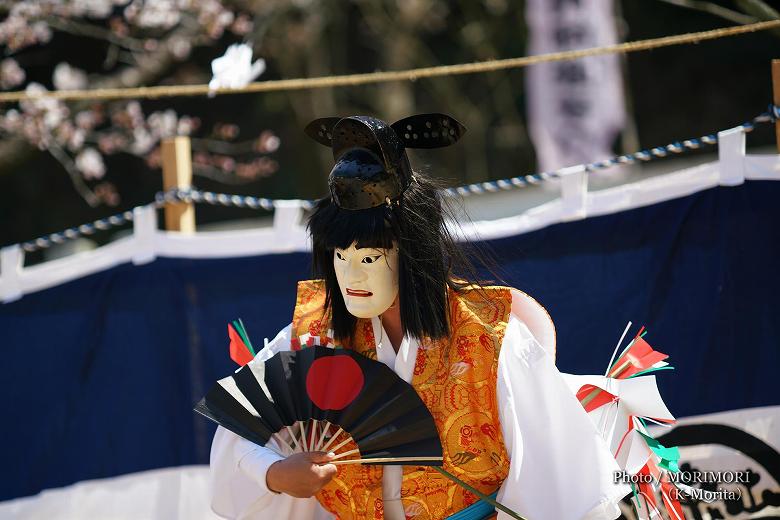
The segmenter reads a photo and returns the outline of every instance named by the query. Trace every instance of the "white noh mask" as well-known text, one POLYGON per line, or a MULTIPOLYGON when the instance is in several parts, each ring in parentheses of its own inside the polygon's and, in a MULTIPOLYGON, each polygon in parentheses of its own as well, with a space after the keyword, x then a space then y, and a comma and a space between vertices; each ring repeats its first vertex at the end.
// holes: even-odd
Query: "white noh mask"
POLYGON ((353 315, 359 318, 369 318, 381 315, 392 305, 398 293, 398 249, 356 248, 354 242, 348 249, 335 248, 333 260, 336 276, 347 310, 353 315))

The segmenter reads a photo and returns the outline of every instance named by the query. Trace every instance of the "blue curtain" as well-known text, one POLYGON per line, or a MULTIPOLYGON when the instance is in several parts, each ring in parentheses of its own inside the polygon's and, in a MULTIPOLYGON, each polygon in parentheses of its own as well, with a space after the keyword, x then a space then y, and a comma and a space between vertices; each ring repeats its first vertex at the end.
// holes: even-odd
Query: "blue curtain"
MULTIPOLYGON (((124 265, 0 305, 0 343, 2 347, 2 405, 0 501, 84 480, 156 468, 207 462, 213 427, 191 409, 214 381, 235 369, 228 356, 226 323, 241 316, 255 344, 272 337, 291 320, 297 280, 309 278, 309 255, 300 253, 214 260, 160 259, 142 266, 124 265)), ((504 280, 532 295, 548 309, 557 327, 559 369, 573 373, 602 373, 627 320, 648 327, 648 343, 668 354, 677 370, 658 375, 660 389, 674 415, 681 416, 780 403, 779 377, 780 279, 776 274, 780 250, 780 183, 754 181, 734 188, 717 188, 645 208, 553 226, 535 232, 484 243, 496 255, 504 280)))

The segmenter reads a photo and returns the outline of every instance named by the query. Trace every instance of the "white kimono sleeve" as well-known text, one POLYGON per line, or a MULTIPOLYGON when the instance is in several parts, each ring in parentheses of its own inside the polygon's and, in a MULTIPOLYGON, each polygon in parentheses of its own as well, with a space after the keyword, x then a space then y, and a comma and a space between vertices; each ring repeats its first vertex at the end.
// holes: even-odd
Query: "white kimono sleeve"
MULTIPOLYGON (((266 475, 268 468, 282 457, 270 449, 259 446, 219 426, 213 440, 210 457, 211 507, 214 512, 223 517, 233 519, 280 519, 292 518, 304 520, 316 520, 332 518, 313 497, 303 499, 273 492, 268 489, 266 482, 266 475)), ((279 351, 290 350, 291 323, 279 332, 275 338, 264 349, 258 353, 254 360, 263 362, 279 351)))
MULTIPOLYGON (((532 520, 612 519, 620 515, 617 503, 631 491, 626 485, 614 483, 614 476, 619 467, 578 400, 568 387, 555 365, 551 355, 546 352, 523 322, 511 313, 499 357, 497 390, 500 420, 510 462, 509 474, 499 490, 497 500, 522 516, 532 520)), ((497 516, 502 520, 510 518, 504 512, 497 516)))

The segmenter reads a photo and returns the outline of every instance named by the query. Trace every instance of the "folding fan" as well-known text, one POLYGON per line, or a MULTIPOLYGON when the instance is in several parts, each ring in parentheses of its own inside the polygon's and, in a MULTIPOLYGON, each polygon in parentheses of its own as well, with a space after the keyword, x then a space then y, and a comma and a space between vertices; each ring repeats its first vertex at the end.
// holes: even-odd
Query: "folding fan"
POLYGON ((264 447, 273 438, 283 456, 299 451, 331 451, 335 453, 334 463, 399 464, 434 466, 442 466, 442 448, 433 418, 413 387, 401 379, 386 365, 345 349, 312 346, 301 350, 279 352, 264 362, 255 361, 244 365, 232 375, 218 381, 194 409, 201 414, 240 436, 264 447))
POLYGON ((241 366, 234 374, 218 381, 195 407, 195 411, 242 437, 276 451, 283 456, 302 451, 330 451, 335 453, 332 464, 398 464, 428 466, 474 494, 484 502, 518 520, 525 520, 518 514, 444 469, 441 444, 433 418, 413 387, 401 379, 386 365, 334 345, 331 339, 307 334, 290 340, 291 351, 280 352, 263 362, 253 361, 256 353, 241 319, 228 324, 230 358, 241 366))

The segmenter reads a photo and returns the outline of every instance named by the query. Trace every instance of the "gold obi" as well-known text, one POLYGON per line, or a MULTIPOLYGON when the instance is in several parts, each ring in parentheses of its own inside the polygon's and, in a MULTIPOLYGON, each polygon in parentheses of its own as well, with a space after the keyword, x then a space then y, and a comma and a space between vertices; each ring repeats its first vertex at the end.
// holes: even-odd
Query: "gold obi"
MULTIPOLYGON (((511 309, 512 299, 509 287, 489 286, 484 288, 494 305, 487 304, 471 287, 458 294, 449 288, 451 336, 433 341, 426 339, 420 343, 413 374, 412 385, 431 412, 441 439, 445 469, 485 494, 494 493, 508 474, 509 463, 500 426, 496 391, 498 356, 511 309)), ((382 483, 382 466, 340 465, 336 477, 316 495, 324 508, 342 520, 353 519, 383 518, 382 483)), ((430 468, 419 466, 405 466, 403 472, 401 497, 406 517, 421 520, 446 518, 477 501, 477 497, 430 468)), ((326 338, 330 327, 330 314, 323 315, 325 293, 323 280, 299 280, 292 327, 292 338, 307 334, 326 338)), ((342 345, 370 358, 377 359, 371 319, 358 319, 354 344, 342 345)))

